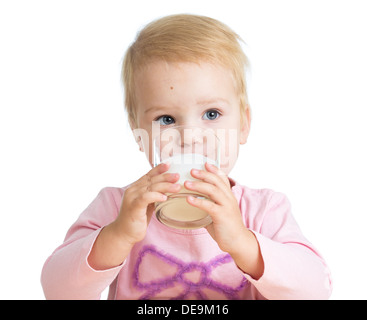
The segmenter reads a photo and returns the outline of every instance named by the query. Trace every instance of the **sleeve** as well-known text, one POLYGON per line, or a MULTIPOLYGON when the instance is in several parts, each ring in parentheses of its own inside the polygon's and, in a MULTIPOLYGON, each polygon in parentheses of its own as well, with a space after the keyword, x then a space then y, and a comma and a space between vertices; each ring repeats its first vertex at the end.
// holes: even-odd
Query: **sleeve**
POLYGON ((41 277, 41 282, 46 299, 99 299, 103 290, 113 282, 123 265, 111 269, 100 271, 94 270, 88 263, 88 256, 99 233, 104 226, 114 221, 118 214, 122 195, 121 189, 115 188, 104 188, 70 228, 62 245, 58 247, 46 261, 43 267, 41 277))
POLYGON ((273 193, 268 202, 263 214, 261 223, 255 225, 252 231, 256 237, 260 248, 264 263, 264 274, 257 280, 246 274, 246 277, 266 299, 272 299, 281 300, 286 299, 299 300, 310 299, 314 300, 319 299, 329 299, 332 289, 332 283, 329 270, 324 260, 311 243, 306 240, 291 213, 291 207, 287 198, 282 193, 273 193))

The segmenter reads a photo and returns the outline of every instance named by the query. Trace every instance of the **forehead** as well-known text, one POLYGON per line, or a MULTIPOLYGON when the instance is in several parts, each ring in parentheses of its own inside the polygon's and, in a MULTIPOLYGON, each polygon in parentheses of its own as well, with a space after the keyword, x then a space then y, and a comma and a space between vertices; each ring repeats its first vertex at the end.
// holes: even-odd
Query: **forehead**
POLYGON ((208 60, 188 61, 168 61, 160 59, 152 59, 136 68, 134 77, 136 81, 140 81, 145 78, 151 76, 155 77, 165 74, 165 75, 177 73, 181 75, 191 72, 206 73, 210 72, 213 73, 224 73, 232 75, 231 68, 225 65, 218 62, 212 62, 208 60))
POLYGON ((204 101, 209 99, 218 98, 226 99, 232 95, 236 95, 235 84, 232 74, 229 70, 221 66, 205 62, 199 63, 188 63, 184 62, 172 63, 168 63, 164 61, 155 61, 148 64, 136 73, 134 86, 137 102, 139 106, 144 106, 179 99, 183 102, 187 102, 191 99, 204 101))

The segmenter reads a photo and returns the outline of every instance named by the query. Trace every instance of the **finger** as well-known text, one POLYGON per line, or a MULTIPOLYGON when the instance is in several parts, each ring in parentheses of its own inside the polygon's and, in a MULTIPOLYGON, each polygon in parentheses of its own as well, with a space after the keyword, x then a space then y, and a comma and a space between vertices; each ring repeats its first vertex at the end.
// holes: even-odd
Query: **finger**
POLYGON ((132 205, 137 209, 145 209, 149 206, 148 205, 152 204, 156 202, 162 202, 167 200, 167 196, 165 194, 158 192, 146 192, 141 195, 136 197, 132 202, 132 205))
POLYGON ((230 187, 230 183, 228 178, 226 174, 216 166, 207 162, 205 165, 206 170, 209 172, 213 173, 217 176, 229 187, 230 187))
POLYGON ((159 175, 165 172, 169 169, 169 164, 163 163, 162 163, 157 166, 153 168, 147 173, 135 182, 137 183, 135 184, 142 184, 151 183, 151 179, 154 177, 159 175))
POLYGON ((169 182, 174 183, 178 181, 180 176, 178 173, 166 173, 162 174, 155 176, 151 178, 151 183, 153 184, 161 182, 169 182))
POLYGON ((156 176, 165 172, 169 169, 170 165, 169 163, 162 163, 157 166, 151 169, 145 176, 152 178, 155 176, 156 176))
POLYGON ((214 169, 214 170, 211 168, 214 172, 203 170, 192 169, 191 171, 191 175, 195 178, 212 184, 217 186, 221 188, 229 188, 230 190, 230 186, 229 181, 226 175, 220 175, 216 173, 217 172, 220 173, 214 169))
POLYGON ((202 194, 206 196, 216 203, 221 205, 224 204, 226 198, 225 194, 222 189, 213 184, 201 181, 185 181, 184 186, 189 190, 202 194))
POLYGON ((215 216, 219 214, 218 213, 220 210, 220 206, 217 204, 209 200, 195 197, 193 196, 188 196, 187 198, 187 202, 191 205, 205 211, 206 212, 213 218, 215 219, 215 216))
POLYGON ((167 193, 176 193, 180 191, 182 187, 180 184, 175 184, 168 182, 161 182, 153 184, 147 186, 146 189, 147 192, 159 192, 164 194, 167 193))
POLYGON ((162 182, 154 184, 136 185, 129 188, 127 191, 129 195, 131 194, 132 201, 137 208, 142 208, 152 203, 157 202, 166 201, 167 199, 166 193, 175 193, 179 192, 181 188, 181 184, 175 184, 168 182, 162 182))
POLYGON ((129 194, 132 194, 132 201, 134 206, 140 209, 145 208, 150 204, 155 202, 159 202, 166 201, 167 197, 166 193, 176 193, 180 191, 182 187, 180 184, 175 184, 168 182, 159 182, 161 183, 142 185, 135 185, 128 189, 129 194))

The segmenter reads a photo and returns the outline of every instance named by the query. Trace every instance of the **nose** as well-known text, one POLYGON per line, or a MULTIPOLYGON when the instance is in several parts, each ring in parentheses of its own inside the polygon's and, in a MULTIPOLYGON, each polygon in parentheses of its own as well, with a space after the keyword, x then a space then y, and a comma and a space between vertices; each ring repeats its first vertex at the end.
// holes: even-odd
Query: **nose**
POLYGON ((195 153, 195 149, 196 149, 203 144, 203 137, 202 130, 192 127, 187 127, 180 130, 180 141, 183 154, 184 153, 195 153))
POLYGON ((161 155, 164 154, 166 158, 181 154, 200 154, 206 157, 216 160, 217 158, 216 154, 219 152, 219 145, 214 132, 209 129, 207 129, 196 127, 173 127, 162 132, 160 139, 161 155))

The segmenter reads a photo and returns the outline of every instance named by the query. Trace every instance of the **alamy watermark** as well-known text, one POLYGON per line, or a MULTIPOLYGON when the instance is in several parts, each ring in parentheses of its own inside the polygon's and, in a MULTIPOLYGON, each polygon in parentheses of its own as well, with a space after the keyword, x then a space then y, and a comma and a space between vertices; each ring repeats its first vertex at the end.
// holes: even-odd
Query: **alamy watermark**
POLYGON ((210 159, 220 163, 220 168, 227 168, 230 162, 230 158, 235 152, 237 156, 239 142, 238 138, 239 134, 237 129, 219 128, 208 128, 188 126, 174 126, 167 128, 160 126, 159 123, 154 121, 152 124, 150 132, 142 128, 137 128, 132 131, 135 138, 141 145, 143 150, 148 158, 152 159, 154 164, 160 163, 163 160, 177 154, 185 153, 200 154, 210 159))

